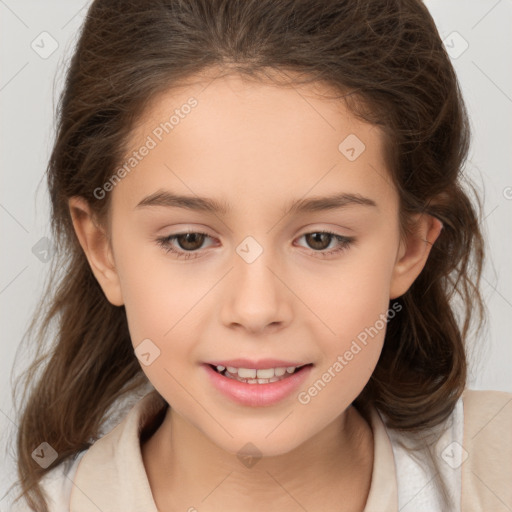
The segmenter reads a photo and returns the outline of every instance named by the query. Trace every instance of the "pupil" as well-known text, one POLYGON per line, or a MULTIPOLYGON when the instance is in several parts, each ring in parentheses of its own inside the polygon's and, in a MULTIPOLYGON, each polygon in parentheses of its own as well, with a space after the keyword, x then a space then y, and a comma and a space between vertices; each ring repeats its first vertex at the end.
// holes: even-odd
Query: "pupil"
POLYGON ((329 244, 329 238, 332 236, 328 233, 324 233, 319 232, 306 235, 309 238, 308 242, 313 248, 318 249, 325 249, 329 244), (322 243, 322 237, 325 237, 324 243, 322 243), (325 241, 327 241, 327 245, 325 245, 325 241))
POLYGON ((204 237, 204 235, 197 233, 187 233, 181 236, 185 239, 185 243, 180 243, 183 249, 189 250, 193 250, 198 248, 197 244, 197 240, 195 241, 193 240, 197 237, 199 237, 199 242, 200 240, 199 247, 200 247, 202 243, 202 237, 204 237), (189 245, 187 244, 191 244, 191 246, 189 245))

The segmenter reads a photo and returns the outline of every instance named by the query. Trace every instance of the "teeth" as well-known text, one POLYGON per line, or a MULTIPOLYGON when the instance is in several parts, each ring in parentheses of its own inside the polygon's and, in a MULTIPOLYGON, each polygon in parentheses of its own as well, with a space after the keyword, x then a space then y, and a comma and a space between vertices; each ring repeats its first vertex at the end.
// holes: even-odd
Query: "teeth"
POLYGON ((286 372, 291 373, 295 371, 296 367, 290 367, 286 368, 280 367, 276 368, 260 369, 235 368, 231 368, 227 367, 229 372, 235 374, 237 373, 239 377, 249 379, 270 379, 274 377, 279 377, 285 375, 286 372))
POLYGON ((242 378, 253 379, 257 376, 257 370, 255 369, 238 368, 238 376, 242 378))
POLYGON ((270 379, 270 378, 275 376, 275 371, 272 367, 268 369, 258 369, 257 371, 257 375, 258 379, 270 379))
POLYGON ((261 369, 238 368, 234 367, 218 365, 216 367, 219 372, 223 372, 225 368, 228 373, 243 379, 247 379, 247 383, 262 383, 261 380, 270 382, 274 382, 275 378, 284 376, 286 374, 292 374, 299 367, 281 367, 261 369))

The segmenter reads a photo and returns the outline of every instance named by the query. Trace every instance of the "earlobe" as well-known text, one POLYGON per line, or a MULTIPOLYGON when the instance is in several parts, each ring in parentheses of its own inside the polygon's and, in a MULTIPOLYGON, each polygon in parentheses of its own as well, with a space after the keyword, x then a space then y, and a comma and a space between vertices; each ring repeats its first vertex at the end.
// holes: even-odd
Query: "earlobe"
POLYGON ((437 218, 424 214, 418 214, 415 223, 415 228, 411 234, 405 240, 401 242, 397 258, 393 271, 390 289, 390 299, 394 299, 399 297, 407 291, 423 269, 427 261, 431 248, 439 236, 443 227, 442 223, 437 218))
POLYGON ((109 239, 104 228, 97 223, 86 200, 81 197, 76 196, 70 198, 68 204, 75 232, 93 273, 110 303, 116 306, 120 306, 124 304, 122 297, 118 273, 116 269, 109 239))

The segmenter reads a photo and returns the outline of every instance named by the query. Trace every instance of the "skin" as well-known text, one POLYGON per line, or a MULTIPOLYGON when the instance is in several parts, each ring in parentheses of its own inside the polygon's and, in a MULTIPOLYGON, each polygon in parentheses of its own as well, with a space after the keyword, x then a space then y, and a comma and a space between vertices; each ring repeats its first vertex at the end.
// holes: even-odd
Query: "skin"
MULTIPOLYGON (((133 133, 130 148, 138 149, 154 129, 193 95, 199 104, 113 188, 108 226, 97 224, 86 201, 76 196, 68 201, 77 235, 99 284, 112 305, 125 305, 133 348, 149 337, 161 353, 149 366, 140 366, 170 407, 161 426, 140 449, 158 510, 244 511, 269 510, 363 510, 370 489, 373 460, 372 429, 351 404, 368 382, 382 351, 384 328, 307 404, 300 404, 296 393, 270 407, 248 407, 231 402, 212 387, 200 363, 239 357, 258 359, 269 357, 315 364, 302 390, 307 390, 350 346, 353 339, 387 312, 390 300, 404 294, 422 270, 442 227, 439 221, 423 214, 416 216, 416 234, 400 239, 398 196, 383 161, 382 132, 354 117, 341 101, 319 97, 326 89, 318 84, 288 87, 244 79, 235 74, 214 80, 210 78, 165 93, 153 101, 133 133), (175 193, 213 198, 230 204, 229 212, 224 215, 160 206, 135 208, 143 198, 163 188, 175 193), (352 205, 333 210, 287 215, 281 210, 292 201, 336 192, 360 194, 375 201, 377 207, 352 205), (158 245, 155 238, 186 232, 207 232, 207 239, 196 241, 191 259, 178 258, 158 245), (337 148, 349 134, 355 134, 367 147, 355 161, 349 161, 337 148), (320 254, 339 247, 334 237, 316 241, 304 235, 330 230, 355 240, 340 252, 324 257, 320 254), (235 252, 246 236, 253 236, 264 252, 250 264, 235 252), (250 469, 241 464, 236 453, 250 441, 264 456, 250 469)), ((182 238, 171 243, 174 248, 183 252, 193 245, 182 238)))

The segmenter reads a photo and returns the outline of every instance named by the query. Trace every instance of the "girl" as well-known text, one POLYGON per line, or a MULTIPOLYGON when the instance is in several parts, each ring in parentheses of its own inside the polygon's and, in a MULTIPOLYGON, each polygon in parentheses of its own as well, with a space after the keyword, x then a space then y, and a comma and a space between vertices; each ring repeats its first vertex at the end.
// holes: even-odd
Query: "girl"
POLYGON ((505 510, 510 507, 511 445, 506 436, 512 425, 512 393, 466 391, 466 349, 473 317, 481 327, 484 313, 479 288, 484 246, 474 206, 460 184, 469 145, 468 118, 455 74, 428 10, 419 0, 366 1, 320 0, 95 0, 91 6, 70 65, 59 107, 58 132, 48 168, 54 234, 60 253, 46 313, 39 330, 40 344, 55 321, 58 334, 44 367, 40 358, 28 369, 18 434, 19 510, 88 512, 92 511, 372 511, 505 510))

